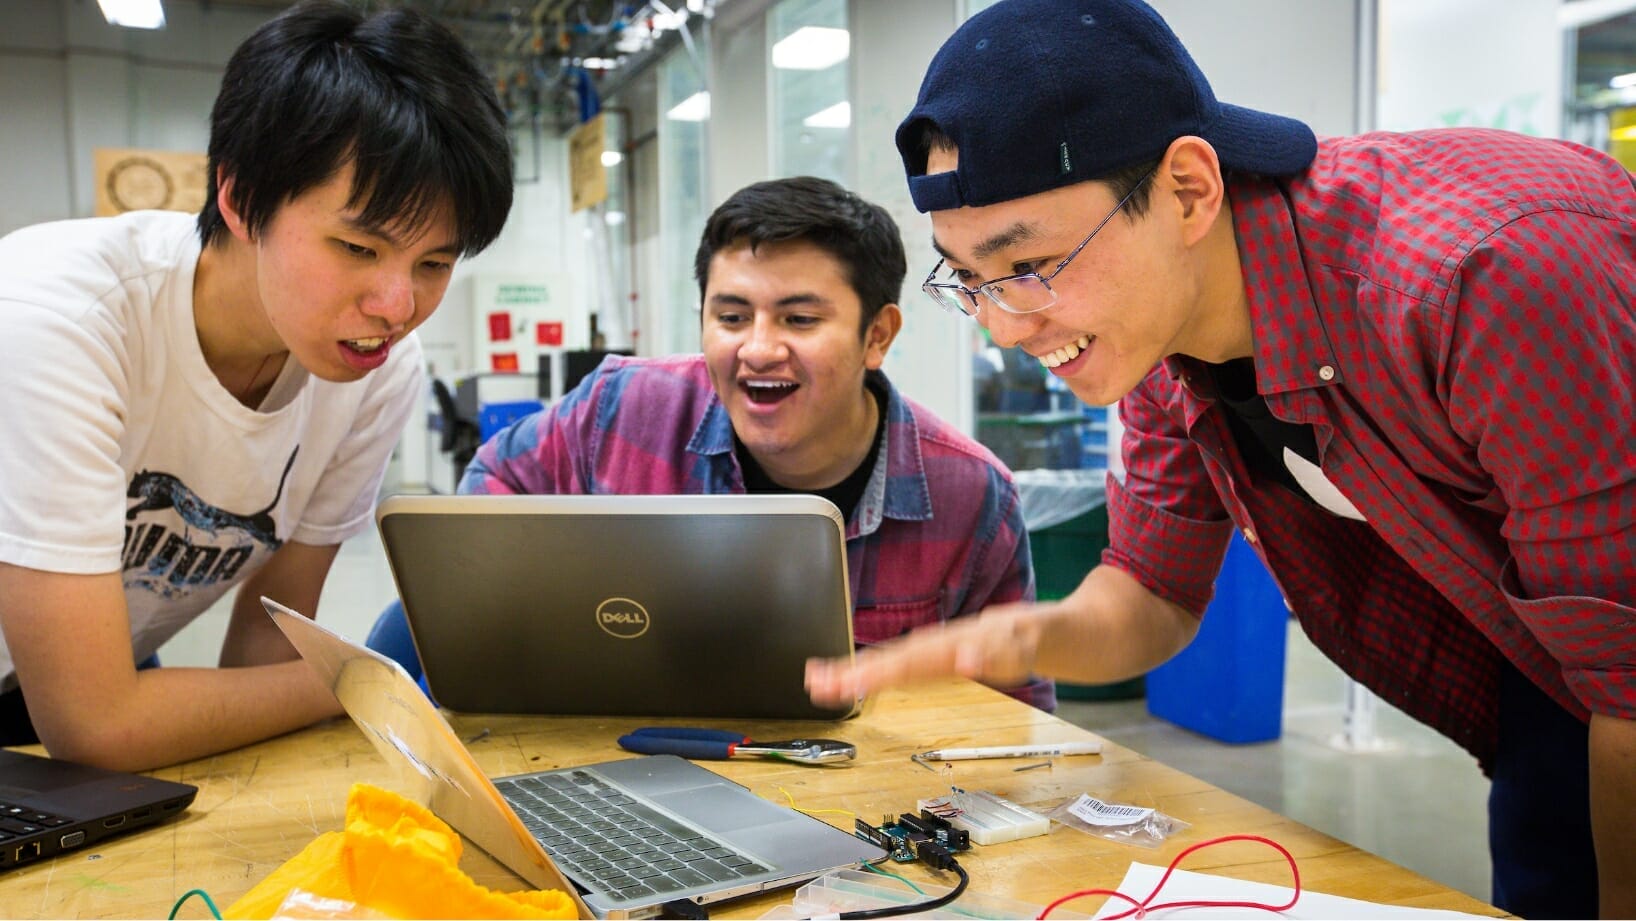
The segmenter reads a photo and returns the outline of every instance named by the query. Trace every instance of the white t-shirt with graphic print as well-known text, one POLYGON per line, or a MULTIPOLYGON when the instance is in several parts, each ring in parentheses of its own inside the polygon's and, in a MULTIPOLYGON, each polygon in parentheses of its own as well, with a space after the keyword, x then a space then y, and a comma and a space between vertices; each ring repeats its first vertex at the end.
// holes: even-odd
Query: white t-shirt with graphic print
MULTIPOLYGON (((366 528, 389 455, 423 382, 419 342, 412 335, 396 345, 385 365, 355 383, 327 383, 289 360, 259 410, 248 409, 224 388, 207 366, 194 327, 192 289, 201 246, 191 214, 139 211, 123 216, 37 225, 0 239, 0 562, 58 573, 122 573, 136 662, 148 656, 227 591, 261 566, 284 541, 333 545, 366 528)), ((11 657, 0 637, 0 692, 16 686, 11 657)))

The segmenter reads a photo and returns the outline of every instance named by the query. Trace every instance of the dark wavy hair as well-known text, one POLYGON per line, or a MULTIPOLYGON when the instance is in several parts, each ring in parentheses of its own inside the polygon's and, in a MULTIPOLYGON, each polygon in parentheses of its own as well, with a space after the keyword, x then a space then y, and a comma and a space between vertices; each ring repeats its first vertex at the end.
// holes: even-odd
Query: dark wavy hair
POLYGON ((509 213, 513 192, 512 160, 504 113, 492 85, 469 50, 446 27, 412 10, 392 10, 368 16, 337 2, 303 2, 263 25, 239 46, 228 63, 212 112, 206 202, 197 220, 204 245, 220 242, 227 230, 216 201, 219 173, 232 178, 232 203, 253 235, 262 232, 281 205, 332 177, 349 162, 354 167, 349 207, 360 207, 359 220, 368 227, 422 228, 440 203, 453 208, 459 252, 469 257, 496 239, 509 213))
POLYGON ((869 202, 828 180, 807 176, 758 182, 739 190, 713 212, 707 222, 695 258, 695 275, 703 299, 712 259, 722 249, 747 243, 752 250, 761 245, 799 239, 813 244, 834 256, 842 265, 862 307, 861 334, 886 304, 898 302, 906 272, 906 258, 899 228, 884 208, 869 202))

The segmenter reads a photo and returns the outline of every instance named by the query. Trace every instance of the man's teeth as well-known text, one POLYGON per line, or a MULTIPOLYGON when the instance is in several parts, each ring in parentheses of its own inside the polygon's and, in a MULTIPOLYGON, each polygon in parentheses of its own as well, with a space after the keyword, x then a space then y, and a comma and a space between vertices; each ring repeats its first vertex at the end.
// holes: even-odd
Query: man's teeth
POLYGON ((362 352, 371 352, 377 350, 387 342, 387 338, 365 338, 361 339, 356 339, 346 340, 346 344, 355 350, 362 352))
POLYGON ((1077 357, 1081 352, 1089 347, 1092 337, 1088 335, 1083 335, 1075 342, 1071 343, 1043 356, 1038 359, 1045 368, 1055 368, 1077 357))
POLYGON ((795 385, 790 382, 756 381, 746 381, 745 386, 750 389, 765 392, 771 392, 775 390, 786 389, 792 389, 795 385))

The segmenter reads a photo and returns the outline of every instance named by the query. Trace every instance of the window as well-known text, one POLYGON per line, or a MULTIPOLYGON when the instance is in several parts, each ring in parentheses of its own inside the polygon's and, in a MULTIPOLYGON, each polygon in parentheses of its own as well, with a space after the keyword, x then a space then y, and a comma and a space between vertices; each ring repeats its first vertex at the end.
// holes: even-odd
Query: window
POLYGON ((773 7, 767 19, 771 53, 772 169, 777 176, 813 175, 848 185, 851 112, 848 91, 848 62, 850 47, 845 0, 782 0, 773 7))
POLYGON ((653 342, 656 353, 696 352, 699 348, 697 311, 699 298, 691 264, 708 214, 708 173, 707 160, 710 95, 705 77, 705 64, 709 59, 709 46, 702 36, 695 37, 694 47, 679 47, 661 62, 659 76, 659 173, 661 261, 662 276, 658 286, 661 296, 653 342))

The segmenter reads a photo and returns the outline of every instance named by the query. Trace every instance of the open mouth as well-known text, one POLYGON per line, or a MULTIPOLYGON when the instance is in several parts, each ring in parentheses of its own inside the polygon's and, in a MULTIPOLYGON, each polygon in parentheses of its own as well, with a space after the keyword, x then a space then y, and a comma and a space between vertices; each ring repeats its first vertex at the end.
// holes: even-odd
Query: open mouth
POLYGON ((1095 337, 1083 335, 1079 339, 1043 356, 1038 356, 1038 360, 1046 369, 1054 369, 1075 359, 1090 346, 1095 337))
POLYGON ((361 354, 367 355, 378 351, 388 343, 389 339, 384 337, 376 337, 374 338, 367 338, 343 340, 343 345, 352 350, 361 354))
POLYGON ((739 386, 753 404, 764 405, 777 404, 791 395, 798 389, 798 385, 792 382, 782 381, 740 381, 739 386))

